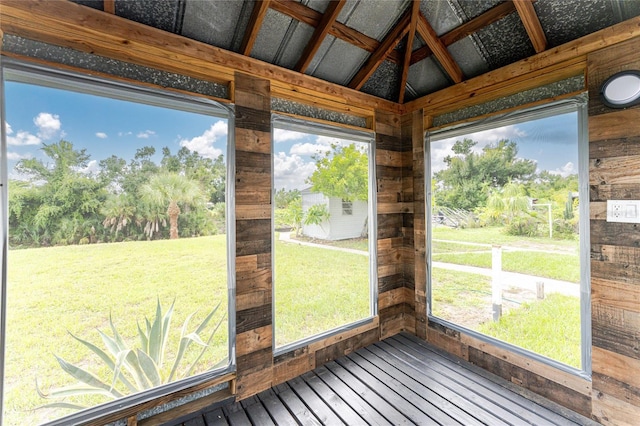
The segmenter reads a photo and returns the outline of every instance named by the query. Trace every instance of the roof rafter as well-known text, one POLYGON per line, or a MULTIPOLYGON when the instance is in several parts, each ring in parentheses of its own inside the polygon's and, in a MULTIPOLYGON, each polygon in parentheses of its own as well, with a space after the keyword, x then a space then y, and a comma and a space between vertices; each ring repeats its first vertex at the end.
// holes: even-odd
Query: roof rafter
POLYGON ((542 27, 531 0, 512 0, 523 24, 536 52, 539 53, 547 49, 547 40, 542 27))
POLYGON ((264 0, 260 1, 255 1, 250 19, 247 25, 240 49, 240 53, 246 56, 249 56, 252 50, 261 26, 270 4, 270 0, 264 0))
POLYGON ((410 12, 406 12, 391 31, 385 37, 378 48, 368 59, 348 84, 349 88, 359 90, 400 41, 408 31, 411 17, 410 12))
POLYGON ((404 60, 402 66, 402 72, 400 81, 399 96, 398 103, 403 103, 406 90, 406 86, 407 82, 414 41, 417 25, 420 14, 420 0, 412 0, 411 12, 411 16, 405 49, 404 60))
MULTIPOLYGON (((449 46, 454 43, 478 31, 503 18, 517 11, 512 1, 508 1, 499 4, 478 16, 442 35, 440 39, 445 46, 449 46)), ((428 46, 424 46, 412 53, 411 64, 418 62, 428 57, 433 53, 428 46)))
MULTIPOLYGON (((298 2, 290 0, 272 0, 269 7, 274 10, 313 27, 318 27, 323 15, 313 9, 298 2)), ((380 42, 356 30, 337 21, 329 28, 329 34, 357 47, 372 53, 378 49, 380 42)), ((388 59, 395 63, 400 64, 401 60, 400 56, 398 52, 392 51, 388 59)))
POLYGON ((105 12, 112 14, 115 14, 115 0, 104 0, 103 4, 103 8, 105 12))
POLYGON ((312 36, 301 56, 295 68, 296 71, 304 73, 328 33, 335 22, 339 14, 346 2, 346 0, 331 0, 312 36))
POLYGON ((437 36, 435 32, 424 16, 420 15, 417 26, 417 31, 425 42, 429 47, 446 72, 455 83, 460 83, 463 79, 463 74, 460 68, 448 51, 445 45, 437 36))

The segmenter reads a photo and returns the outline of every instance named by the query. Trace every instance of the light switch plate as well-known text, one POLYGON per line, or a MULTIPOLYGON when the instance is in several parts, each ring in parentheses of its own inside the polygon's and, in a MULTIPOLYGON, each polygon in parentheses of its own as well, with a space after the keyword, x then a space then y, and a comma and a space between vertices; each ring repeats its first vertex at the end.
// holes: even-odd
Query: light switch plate
POLYGON ((607 200, 607 222, 639 223, 640 223, 640 200, 607 200))

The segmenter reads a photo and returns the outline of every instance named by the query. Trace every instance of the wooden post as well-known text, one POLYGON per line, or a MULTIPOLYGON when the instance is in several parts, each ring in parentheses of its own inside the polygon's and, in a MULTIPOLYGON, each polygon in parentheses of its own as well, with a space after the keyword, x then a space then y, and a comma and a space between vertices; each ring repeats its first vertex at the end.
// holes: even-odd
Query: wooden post
POLYGON ((536 289, 537 299, 542 300, 545 298, 544 286, 544 282, 542 281, 537 281, 536 284, 536 289))
POLYGON ((492 245, 492 303, 493 321, 498 321, 502 314, 502 287, 501 283, 502 261, 502 250, 500 245, 492 245))

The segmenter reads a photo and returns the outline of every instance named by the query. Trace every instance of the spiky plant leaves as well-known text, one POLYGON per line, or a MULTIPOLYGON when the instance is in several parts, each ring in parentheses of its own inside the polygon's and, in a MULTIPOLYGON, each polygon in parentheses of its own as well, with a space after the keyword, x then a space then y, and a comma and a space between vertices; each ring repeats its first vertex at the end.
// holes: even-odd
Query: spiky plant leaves
POLYGON ((59 364, 63 370, 76 379, 94 388, 99 388, 114 394, 117 398, 123 396, 122 394, 107 384, 91 373, 75 365, 70 363, 59 357, 55 356, 59 364))
POLYGON ((144 352, 139 349, 136 352, 139 362, 140 366, 146 377, 153 387, 161 385, 162 381, 159 369, 156 363, 144 352))
MULTIPOLYGON (((100 394, 112 399, 124 396, 118 388, 125 388, 131 393, 168 383, 177 378, 189 377, 209 346, 215 334, 224 320, 224 317, 218 321, 205 342, 200 336, 220 307, 220 302, 196 328, 194 332, 188 332, 189 323, 195 312, 188 316, 182 325, 179 346, 168 378, 163 377, 161 364, 166 352, 175 300, 164 315, 158 298, 155 317, 152 321, 144 317, 146 330, 142 330, 139 322, 136 323, 141 349, 134 349, 129 347, 118 331, 110 314, 109 324, 113 337, 97 329, 106 350, 95 345, 70 333, 73 338, 94 353, 113 374, 110 384, 93 374, 56 356, 62 369, 81 383, 77 385, 58 388, 45 393, 36 386, 39 395, 46 399, 71 397, 86 394, 100 394), (184 374, 176 375, 191 342, 203 347, 184 374)), ((42 407, 82 409, 86 407, 61 401, 49 404, 42 407)), ((216 364, 212 369, 222 364, 216 364)))
POLYGON ((116 367, 114 361, 101 349, 95 345, 74 335, 71 333, 69 333, 73 338, 81 343, 92 351, 99 356, 101 360, 105 363, 114 374, 114 380, 112 386, 113 388, 119 376, 121 382, 128 388, 130 392, 137 392, 137 389, 125 376, 116 374, 116 367))

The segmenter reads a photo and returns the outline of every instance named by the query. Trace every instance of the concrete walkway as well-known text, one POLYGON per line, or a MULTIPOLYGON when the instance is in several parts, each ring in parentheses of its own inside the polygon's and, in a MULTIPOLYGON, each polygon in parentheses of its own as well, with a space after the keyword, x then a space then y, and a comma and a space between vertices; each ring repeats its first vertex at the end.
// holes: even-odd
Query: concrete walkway
MULTIPOLYGON (((580 297, 580 284, 569 282, 518 273, 502 271, 502 279, 503 289, 514 288, 524 289, 536 293, 536 282, 544 282, 544 289, 545 293, 558 293, 569 296, 580 297)), ((433 267, 482 275, 492 277, 492 270, 488 268, 484 268, 462 265, 439 262, 432 262, 433 267)))
MULTIPOLYGON (((558 293, 569 296, 580 297, 580 285, 575 283, 511 272, 502 271, 502 282, 504 291, 510 288, 520 289, 536 293, 536 283, 541 281, 544 282, 544 287, 545 293, 558 293)), ((280 232, 279 240, 289 243, 331 250, 339 251, 368 256, 368 252, 360 250, 337 247, 296 240, 290 238, 290 232, 280 232)), ((492 276, 492 270, 489 268, 484 268, 440 262, 432 262, 433 267, 450 270, 471 273, 486 276, 492 276)))
POLYGON ((330 250, 345 252, 367 256, 370 254, 366 251, 346 248, 330 246, 329 245, 313 243, 294 239, 290 239, 290 232, 280 232, 279 240, 284 242, 306 246, 315 247, 330 250))

